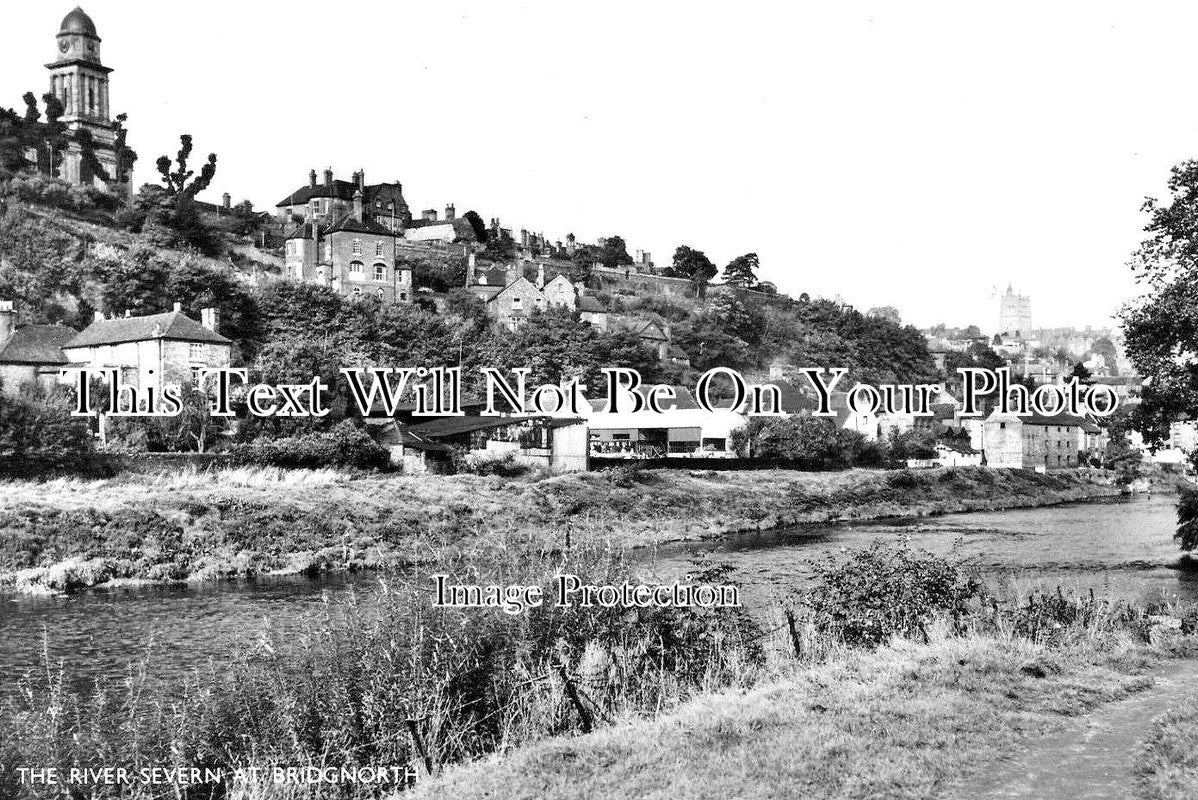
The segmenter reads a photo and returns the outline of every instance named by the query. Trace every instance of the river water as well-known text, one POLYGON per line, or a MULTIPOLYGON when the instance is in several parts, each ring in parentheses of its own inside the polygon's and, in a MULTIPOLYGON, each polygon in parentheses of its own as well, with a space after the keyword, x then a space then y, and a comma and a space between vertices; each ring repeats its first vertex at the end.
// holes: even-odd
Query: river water
MULTIPOLYGON (((1023 510, 947 515, 942 517, 854 524, 815 525, 731 536, 717 542, 675 544, 638 554, 647 568, 665 580, 682 576, 699 556, 731 564, 749 602, 767 601, 784 589, 801 585, 810 574, 812 560, 839 549, 861 547, 877 539, 907 538, 914 547, 955 555, 974 562, 996 581, 1010 579, 1095 590, 1105 594, 1198 598, 1198 578, 1174 568, 1179 554, 1171 539, 1175 517, 1175 496, 1162 495, 1023 510)), ((152 650, 160 669, 182 676, 209 659, 218 660, 255 642, 264 630, 283 638, 323 612, 324 603, 352 592, 361 597, 377 592, 380 578, 365 574, 311 579, 296 576, 207 585, 91 591, 67 597, 0 599, 0 692, 13 690, 18 676, 43 667, 45 652, 52 664, 61 661, 76 682, 103 675, 118 681, 130 662, 152 650)))

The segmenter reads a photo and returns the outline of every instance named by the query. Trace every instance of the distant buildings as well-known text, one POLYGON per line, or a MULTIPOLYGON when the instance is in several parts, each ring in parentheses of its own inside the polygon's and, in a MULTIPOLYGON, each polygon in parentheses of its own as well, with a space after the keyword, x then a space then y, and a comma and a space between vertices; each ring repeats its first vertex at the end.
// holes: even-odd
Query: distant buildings
POLYGON ((15 328, 15 313, 12 301, 0 301, 0 392, 10 397, 17 396, 25 385, 35 385, 45 390, 59 383, 60 370, 67 364, 67 359, 62 350, 62 346, 78 334, 73 328, 59 325, 28 325, 15 328))

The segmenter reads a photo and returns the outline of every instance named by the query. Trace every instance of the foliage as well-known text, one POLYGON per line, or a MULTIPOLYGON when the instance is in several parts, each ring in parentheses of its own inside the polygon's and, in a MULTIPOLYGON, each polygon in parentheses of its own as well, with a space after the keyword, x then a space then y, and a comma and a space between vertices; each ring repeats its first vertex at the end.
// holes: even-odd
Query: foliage
POLYGON ((7 459, 35 458, 55 462, 65 462, 81 456, 89 449, 90 436, 86 424, 82 419, 71 416, 72 394, 64 388, 45 389, 32 385, 19 386, 16 396, 0 391, 0 457, 7 459))
POLYGON ((839 561, 832 555, 815 564, 815 586, 804 595, 804 602, 810 609, 816 629, 835 636, 851 646, 877 646, 896 636, 910 636, 925 632, 927 623, 935 616, 960 617, 968 611, 970 601, 980 596, 983 587, 975 576, 958 564, 925 551, 912 550, 906 542, 877 542, 839 561))
POLYGON ((726 284, 745 289, 755 287, 758 281, 757 272, 760 267, 760 261, 757 253, 747 253, 734 259, 726 265, 723 274, 723 279, 726 284))
POLYGON ((1138 280, 1149 292, 1122 310, 1128 357, 1145 379, 1138 422, 1148 444, 1164 441, 1171 421, 1198 417, 1198 161, 1190 160, 1173 167, 1168 183, 1169 197, 1165 202, 1149 197, 1141 209, 1150 216, 1145 228, 1147 236, 1132 257, 1131 266, 1138 280))
POLYGON ((1198 548, 1198 490, 1186 488, 1181 491, 1177 509, 1178 523, 1174 537, 1179 543, 1182 550, 1188 552, 1198 548))
POLYGON ((787 462, 799 469, 812 470, 845 468, 853 466, 877 465, 881 461, 880 451, 859 433, 841 428, 830 418, 805 415, 786 417, 755 417, 734 435, 733 444, 739 450, 747 450, 749 457, 787 462))
POLYGON ((718 274, 718 269, 710 259, 702 252, 685 245, 681 245, 675 249, 671 265, 667 270, 667 274, 677 277, 685 278, 691 281, 696 297, 705 297, 707 283, 718 274))
POLYGON ((294 468, 314 468, 338 466, 366 469, 384 469, 388 466, 389 455, 386 449, 376 444, 364 430, 347 420, 340 423, 327 432, 305 433, 273 440, 260 439, 248 444, 233 445, 229 450, 239 463, 294 468))

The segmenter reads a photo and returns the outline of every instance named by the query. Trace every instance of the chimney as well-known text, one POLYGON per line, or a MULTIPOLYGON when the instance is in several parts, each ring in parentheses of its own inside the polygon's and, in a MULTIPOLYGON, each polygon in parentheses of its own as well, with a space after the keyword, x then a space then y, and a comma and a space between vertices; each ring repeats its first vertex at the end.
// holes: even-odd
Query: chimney
POLYGON ((571 233, 566 236, 566 253, 572 257, 576 250, 576 239, 575 234, 571 233))
POLYGON ((219 322, 219 313, 218 309, 211 307, 201 309, 201 322, 202 326, 214 332, 218 332, 219 322))
POLYGON ((521 246, 527 248, 529 245, 529 231, 525 229, 520 229, 520 242, 521 246))
POLYGON ((99 322, 105 320, 105 316, 103 312, 99 310, 95 310, 93 313, 93 322, 99 322))
POLYGON ((309 185, 311 189, 315 189, 317 186, 317 175, 316 170, 312 169, 309 175, 309 185))
POLYGON ((124 313, 124 317, 127 318, 131 318, 131 310, 127 309, 126 309, 124 313))
POLYGON ((355 191, 353 199, 353 211, 354 217, 357 221, 361 222, 363 219, 364 208, 363 210, 363 193, 361 187, 355 191))
POLYGON ((446 205, 445 214, 445 220, 451 222, 455 220, 456 216, 455 212, 455 208, 453 204, 446 205))
POLYGON ((511 262, 506 267, 506 285, 510 285, 522 276, 522 268, 518 262, 511 262))
POLYGON ((360 169, 357 173, 357 181, 359 189, 364 191, 365 187, 365 180, 364 169, 360 169))
POLYGON ((14 308, 12 300, 2 300, 0 303, 0 344, 4 343, 12 335, 14 328, 14 308))
POLYGON ((227 211, 231 209, 231 197, 230 193, 226 192, 222 194, 222 205, 223 209, 227 211))
POLYGON ((423 219, 427 221, 436 221, 437 219, 438 213, 436 209, 425 209, 422 213, 423 219))
POLYGON ((326 188, 331 188, 333 184, 333 171, 330 169, 325 169, 324 172, 324 184, 326 188))
POLYGON ((543 262, 538 262, 537 283, 537 289, 543 289, 546 283, 545 268, 543 262))
MULTIPOLYGON (((173 312, 182 312, 182 306, 180 302, 174 302, 173 307, 173 312)), ((128 317, 129 313, 127 310, 126 314, 128 317)))
POLYGON ((468 287, 474 284, 476 266, 475 253, 469 253, 467 258, 466 281, 466 286, 468 287))

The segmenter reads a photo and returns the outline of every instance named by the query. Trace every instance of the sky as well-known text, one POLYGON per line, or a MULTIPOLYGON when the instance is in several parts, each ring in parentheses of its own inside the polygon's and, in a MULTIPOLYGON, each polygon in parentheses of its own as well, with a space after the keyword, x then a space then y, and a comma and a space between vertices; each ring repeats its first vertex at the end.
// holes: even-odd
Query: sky
MULTIPOLYGON (((720 267, 743 252, 759 253, 762 277, 786 292, 843 298, 860 309, 892 304, 910 324, 997 325, 997 291, 1009 284, 1030 295, 1036 326, 1108 325, 1121 304, 1139 292, 1125 263, 1142 236, 1144 196, 1162 196, 1171 165, 1198 155, 1198 103, 1194 103, 1193 31, 1198 30, 1198 4, 1073 2, 737 2, 453 2, 279 2, 86 0, 111 76, 111 109, 128 113, 129 142, 140 155, 135 182, 153 181, 156 156, 177 150, 179 133, 192 133, 198 155, 218 153, 218 173, 205 198, 217 203, 223 191, 266 210, 327 166, 344 178, 361 167, 369 182, 400 180, 413 213, 449 204, 560 240, 573 231, 582 242, 617 233, 664 265, 680 243, 705 251, 720 267)), ((60 21, 73 2, 6 7, 0 29, 0 105, 19 107, 24 91, 45 92, 60 21)))

